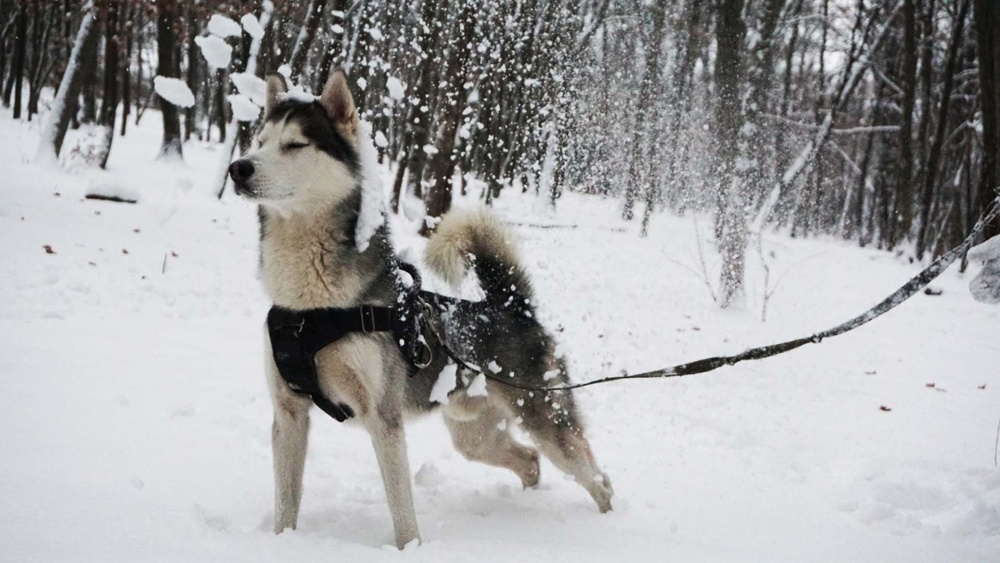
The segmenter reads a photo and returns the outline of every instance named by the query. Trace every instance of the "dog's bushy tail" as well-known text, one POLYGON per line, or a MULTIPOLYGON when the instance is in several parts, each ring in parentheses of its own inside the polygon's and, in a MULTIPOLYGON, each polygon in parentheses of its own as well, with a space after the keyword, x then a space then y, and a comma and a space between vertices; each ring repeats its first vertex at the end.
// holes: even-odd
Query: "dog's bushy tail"
POLYGON ((428 267, 454 287, 459 287, 471 267, 477 275, 487 300, 501 306, 517 309, 531 310, 532 291, 529 279, 520 262, 511 234, 494 215, 484 210, 453 210, 443 217, 427 246, 425 256, 428 267))

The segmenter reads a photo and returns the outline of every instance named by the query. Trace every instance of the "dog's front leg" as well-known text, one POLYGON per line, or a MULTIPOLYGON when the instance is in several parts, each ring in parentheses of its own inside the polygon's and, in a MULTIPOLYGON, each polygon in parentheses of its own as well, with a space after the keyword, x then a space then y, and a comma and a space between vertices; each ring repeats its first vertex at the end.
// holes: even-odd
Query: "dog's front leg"
POLYGON ((368 425, 381 473, 394 526, 396 546, 401 549, 412 540, 420 540, 413 501, 412 484, 403 424, 400 415, 386 417, 377 414, 371 417, 368 425))
POLYGON ((274 532, 278 534, 288 528, 296 529, 302 493, 302 484, 308 437, 310 401, 292 392, 281 378, 272 356, 269 337, 265 334, 265 368, 272 400, 274 413, 272 428, 272 444, 275 496, 274 532))

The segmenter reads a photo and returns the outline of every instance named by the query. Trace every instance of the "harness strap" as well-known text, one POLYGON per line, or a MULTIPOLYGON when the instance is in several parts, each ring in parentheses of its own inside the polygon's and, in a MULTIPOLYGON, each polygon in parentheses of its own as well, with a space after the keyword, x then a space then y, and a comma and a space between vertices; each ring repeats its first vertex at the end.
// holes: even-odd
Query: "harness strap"
POLYGON ((352 332, 368 333, 393 331, 393 308, 365 305, 353 309, 315 309, 303 311, 296 311, 277 306, 272 307, 268 314, 267 322, 273 357, 279 373, 293 392, 309 396, 318 407, 340 423, 353 416, 354 412, 348 405, 331 402, 320 390, 314 355, 322 348, 352 332))
POLYGON ((273 357, 279 373, 290 389, 299 394, 308 395, 319 408, 341 423, 355 415, 348 405, 330 402, 319 386, 315 356, 321 349, 351 333, 391 332, 396 343, 410 367, 410 376, 431 363, 432 353, 421 334, 422 320, 416 307, 420 284, 420 275, 412 265, 399 263, 398 268, 409 273, 414 282, 408 288, 399 287, 399 298, 395 307, 364 305, 347 309, 329 308, 294 310, 274 305, 268 313, 267 322, 273 357))

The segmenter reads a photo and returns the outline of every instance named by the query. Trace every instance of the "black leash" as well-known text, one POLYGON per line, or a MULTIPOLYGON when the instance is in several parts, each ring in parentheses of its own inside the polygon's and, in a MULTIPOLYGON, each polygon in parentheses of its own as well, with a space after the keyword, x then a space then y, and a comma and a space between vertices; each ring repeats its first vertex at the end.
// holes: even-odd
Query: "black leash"
POLYGON ((1000 197, 998 197, 978 220, 972 231, 962 243, 937 259, 925 269, 875 306, 854 318, 834 327, 807 337, 750 349, 736 355, 712 357, 651 371, 634 374, 622 374, 581 383, 550 387, 526 385, 504 379, 461 361, 446 347, 446 352, 460 367, 483 375, 488 379, 507 386, 527 391, 555 391, 576 389, 609 382, 624 380, 680 377, 712 371, 724 366, 731 366, 746 360, 759 360, 790 351, 810 343, 819 343, 826 339, 854 330, 893 309, 924 288, 970 248, 977 237, 990 222, 1000 214, 1000 197))

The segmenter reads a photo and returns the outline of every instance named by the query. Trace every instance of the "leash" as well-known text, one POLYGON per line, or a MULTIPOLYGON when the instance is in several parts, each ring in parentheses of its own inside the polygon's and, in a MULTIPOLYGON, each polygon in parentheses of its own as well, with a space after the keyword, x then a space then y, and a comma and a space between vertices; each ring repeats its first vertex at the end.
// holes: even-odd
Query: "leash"
POLYGON ((489 380, 514 388, 531 391, 556 391, 576 389, 616 381, 638 379, 670 378, 709 372, 724 366, 731 366, 747 360, 759 360, 787 352, 811 343, 820 343, 825 339, 840 335, 858 328, 902 304, 934 280, 958 258, 970 248, 977 237, 993 219, 1000 215, 1000 196, 998 196, 979 219, 971 232, 961 244, 940 257, 894 292, 873 307, 861 314, 839 325, 806 337, 749 349, 737 355, 711 357, 656 370, 633 374, 624 374, 606 377, 586 382, 551 387, 527 385, 504 379, 461 360, 445 346, 446 353, 459 367, 483 375, 489 380))

